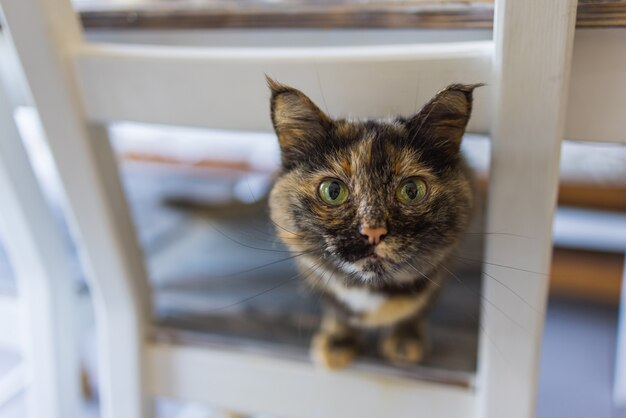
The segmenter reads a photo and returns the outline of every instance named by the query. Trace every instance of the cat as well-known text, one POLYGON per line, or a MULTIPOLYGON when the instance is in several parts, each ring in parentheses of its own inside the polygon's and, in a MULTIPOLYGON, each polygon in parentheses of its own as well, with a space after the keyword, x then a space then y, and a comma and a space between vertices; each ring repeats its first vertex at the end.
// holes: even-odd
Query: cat
POLYGON ((373 329, 378 335, 380 355, 394 363, 419 363, 428 351, 425 317, 446 279, 448 264, 469 224, 475 199, 472 175, 460 152, 460 144, 471 114, 473 90, 481 85, 452 84, 440 91, 412 117, 380 120, 362 120, 332 119, 301 91, 268 78, 272 122, 281 149, 281 167, 269 196, 270 214, 280 240, 297 255, 297 264, 310 290, 323 296, 325 304, 321 326, 310 342, 313 361, 332 370, 348 366, 359 352, 360 333, 373 329))

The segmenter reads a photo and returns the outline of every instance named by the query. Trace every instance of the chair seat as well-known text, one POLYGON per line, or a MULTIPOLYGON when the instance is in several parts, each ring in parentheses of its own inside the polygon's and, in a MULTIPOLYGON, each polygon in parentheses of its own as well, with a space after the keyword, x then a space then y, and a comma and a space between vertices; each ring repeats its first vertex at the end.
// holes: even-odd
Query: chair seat
MULTIPOLYGON (((153 270, 157 285, 154 295, 155 311, 154 338, 182 344, 216 346, 308 361, 309 342, 319 323, 322 300, 306 291, 291 260, 280 261, 291 256, 286 252, 270 252, 257 249, 262 248, 284 251, 283 247, 263 242, 272 239, 270 226, 261 207, 251 213, 250 208, 241 209, 247 213, 243 217, 232 207, 209 215, 205 212, 201 218, 190 219, 185 232, 160 255, 167 263, 153 260, 152 266, 167 264, 168 272, 153 270), (250 231, 255 233, 260 242, 251 238, 250 231)), ((458 275, 463 284, 451 279, 432 313, 430 332, 434 349, 420 366, 393 366, 377 356, 375 335, 368 335, 366 349, 354 367, 395 376, 471 387, 476 369, 480 280, 477 265, 472 268, 462 268, 458 275)))
MULTIPOLYGON (((196 314, 170 311, 161 313, 156 320, 152 335, 156 341, 166 341, 174 344, 216 348, 260 354, 276 358, 286 358, 309 363, 308 347, 310 338, 319 322, 319 315, 315 313, 307 314, 290 310, 272 315, 259 315, 257 311, 250 309, 247 313, 227 315, 196 314)), ((374 350, 375 342, 371 337, 363 353, 356 361, 352 367, 359 370, 375 373, 379 375, 434 382, 465 387, 473 387, 476 362, 478 336, 475 327, 468 329, 459 324, 443 324, 441 319, 436 316, 432 320, 430 334, 434 348, 421 365, 400 366, 391 364, 380 358, 374 350)), ((179 294, 176 299, 181 302, 186 298, 179 294)), ((157 299, 166 298, 170 295, 159 295, 157 299)), ((286 296, 287 292, 281 292, 281 296, 286 296)))

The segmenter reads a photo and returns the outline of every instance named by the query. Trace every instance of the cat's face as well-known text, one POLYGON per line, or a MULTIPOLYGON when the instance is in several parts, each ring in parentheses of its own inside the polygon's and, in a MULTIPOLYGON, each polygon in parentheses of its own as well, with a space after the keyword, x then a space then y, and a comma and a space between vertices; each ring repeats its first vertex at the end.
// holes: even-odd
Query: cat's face
POLYGON ((272 120, 281 145, 282 169, 270 197, 271 214, 280 237, 295 252, 309 252, 306 257, 323 263, 325 269, 333 269, 343 272, 346 279, 381 285, 390 282, 400 283, 430 271, 454 249, 467 225, 472 205, 472 193, 468 176, 459 153, 460 142, 470 115, 473 86, 453 85, 440 93, 413 118, 384 121, 360 121, 332 120, 300 91, 269 81, 272 92, 272 120))

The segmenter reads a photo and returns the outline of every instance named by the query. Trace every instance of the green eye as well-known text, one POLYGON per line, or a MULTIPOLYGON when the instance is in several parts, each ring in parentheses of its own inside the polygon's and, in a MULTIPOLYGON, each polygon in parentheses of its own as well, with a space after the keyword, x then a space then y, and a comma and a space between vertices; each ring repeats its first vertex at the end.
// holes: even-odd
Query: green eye
POLYGON ((331 205, 340 205, 346 202, 348 195, 348 189, 342 181, 335 179, 330 179, 322 182, 319 187, 319 194, 323 201, 331 205))
POLYGON ((414 204, 419 202, 423 200, 426 195, 427 191, 427 187, 425 182, 418 178, 412 178, 403 182, 398 188, 396 192, 397 197, 401 202, 410 204, 414 204))

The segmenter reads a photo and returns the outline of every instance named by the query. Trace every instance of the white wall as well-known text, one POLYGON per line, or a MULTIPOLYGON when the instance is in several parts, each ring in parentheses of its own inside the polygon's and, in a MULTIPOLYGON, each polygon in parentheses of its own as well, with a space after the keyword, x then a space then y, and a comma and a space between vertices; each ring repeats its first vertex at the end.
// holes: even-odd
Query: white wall
POLYGON ((592 140, 610 142, 626 142, 626 28, 619 29, 593 29, 577 30, 575 34, 566 128, 566 138, 576 140, 592 140))

